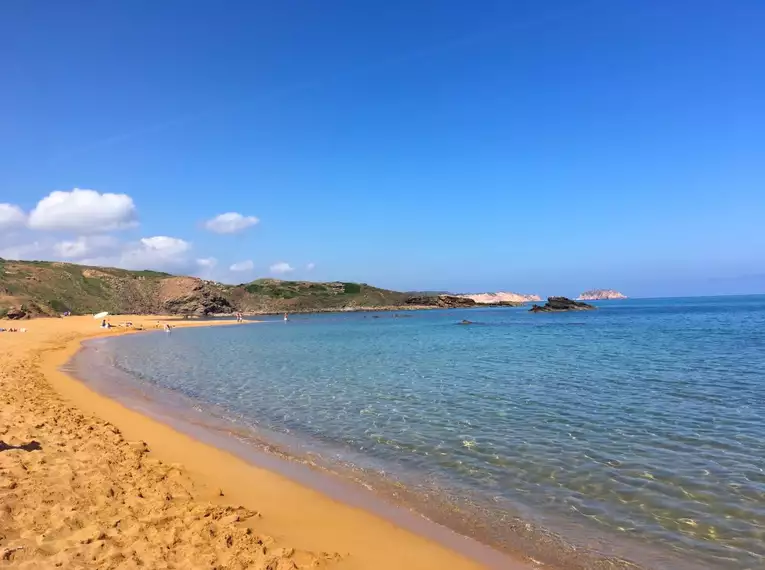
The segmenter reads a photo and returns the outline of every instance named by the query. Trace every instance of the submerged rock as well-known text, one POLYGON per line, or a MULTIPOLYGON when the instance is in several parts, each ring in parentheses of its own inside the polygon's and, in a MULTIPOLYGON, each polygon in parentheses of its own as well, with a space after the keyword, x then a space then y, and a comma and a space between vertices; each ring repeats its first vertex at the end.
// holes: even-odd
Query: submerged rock
POLYGON ((530 312, 559 312, 585 310, 590 310, 595 309, 595 307, 586 303, 580 302, 564 297, 548 297, 547 302, 542 306, 534 304, 530 310, 530 312))
POLYGON ((476 324, 472 321, 469 321, 469 320, 464 319, 459 323, 457 324, 462 325, 467 325, 476 324))

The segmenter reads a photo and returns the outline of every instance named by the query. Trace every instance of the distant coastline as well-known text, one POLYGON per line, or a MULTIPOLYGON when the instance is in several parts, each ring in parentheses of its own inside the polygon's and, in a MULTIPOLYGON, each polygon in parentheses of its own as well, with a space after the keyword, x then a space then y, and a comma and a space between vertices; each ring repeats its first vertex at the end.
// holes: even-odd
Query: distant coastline
POLYGON ((188 276, 179 276, 153 271, 135 271, 106 267, 97 267, 50 261, 17 261, 0 259, 0 318, 22 319, 31 317, 94 314, 104 311, 113 314, 157 314, 190 317, 218 316, 239 313, 254 315, 359 311, 404 311, 437 308, 464 308, 489 305, 507 305, 534 300, 539 297, 505 292, 480 294, 475 296, 427 292, 402 292, 380 288, 364 283, 336 281, 322 282, 299 280, 259 279, 246 283, 231 285, 188 276))
POLYGON ((542 299, 538 294, 524 294, 513 292, 498 291, 500 292, 490 292, 474 294, 460 294, 459 297, 470 299, 481 305, 494 305, 504 303, 524 303, 541 301, 542 299))

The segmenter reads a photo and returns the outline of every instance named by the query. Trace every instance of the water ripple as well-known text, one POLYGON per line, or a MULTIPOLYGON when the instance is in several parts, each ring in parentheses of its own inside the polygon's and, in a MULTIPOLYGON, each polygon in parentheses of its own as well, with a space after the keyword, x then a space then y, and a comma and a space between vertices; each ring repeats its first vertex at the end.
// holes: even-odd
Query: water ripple
POLYGON ((765 559, 765 378, 765 297, 729 298, 608 303, 586 315, 532 315, 522 310, 442 311, 418 313, 411 319, 364 319, 352 315, 297 318, 286 326, 277 325, 176 331, 171 335, 132 336, 107 343, 116 366, 138 378, 227 409, 240 422, 300 437, 333 454, 420 484, 427 480, 440 488, 481 497, 491 504, 515 504, 550 524, 625 537, 696 560, 702 568, 761 568, 765 559), (463 317, 482 322, 480 327, 452 327, 463 317))

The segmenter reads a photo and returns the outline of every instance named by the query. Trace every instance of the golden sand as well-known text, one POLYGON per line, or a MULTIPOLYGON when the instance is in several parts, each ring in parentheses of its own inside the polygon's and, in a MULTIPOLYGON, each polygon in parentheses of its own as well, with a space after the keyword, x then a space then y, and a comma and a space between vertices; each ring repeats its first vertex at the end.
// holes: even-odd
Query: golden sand
MULTIPOLYGON (((419 536, 369 512, 339 502, 277 474, 249 464, 224 451, 208 446, 100 395, 58 370, 88 337, 125 332, 120 329, 101 331, 92 317, 71 317, 63 319, 41 319, 16 323, 0 320, 0 327, 27 327, 28 333, 0 332, 0 568, 213 568, 287 570, 316 568, 380 570, 396 569, 475 569, 482 566, 441 544, 419 536)), ((118 317, 153 329, 157 317, 118 317)), ((211 323, 176 321, 176 326, 197 326, 211 323)), ((505 568, 521 568, 508 562, 505 568)))

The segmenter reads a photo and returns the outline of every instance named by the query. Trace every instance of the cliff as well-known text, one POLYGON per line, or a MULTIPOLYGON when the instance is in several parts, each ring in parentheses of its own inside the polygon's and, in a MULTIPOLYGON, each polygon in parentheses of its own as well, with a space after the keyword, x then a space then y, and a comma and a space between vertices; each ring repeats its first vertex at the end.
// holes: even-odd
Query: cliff
POLYGON ((609 289, 592 289, 594 290, 589 290, 582 293, 576 299, 582 301, 591 300, 597 300, 620 299, 625 299, 628 297, 617 291, 609 289))

